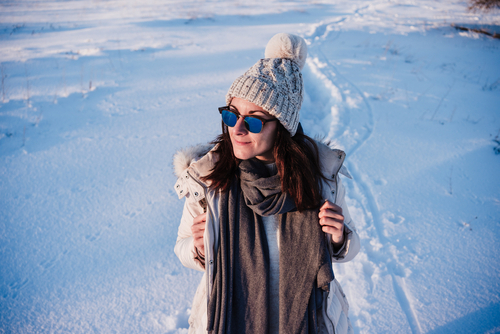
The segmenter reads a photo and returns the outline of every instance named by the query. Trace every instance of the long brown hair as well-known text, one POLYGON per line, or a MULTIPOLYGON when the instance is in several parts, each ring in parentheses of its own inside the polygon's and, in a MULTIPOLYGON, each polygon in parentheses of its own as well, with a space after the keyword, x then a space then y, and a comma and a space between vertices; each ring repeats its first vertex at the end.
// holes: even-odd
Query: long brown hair
MULTIPOLYGON (((320 179, 325 179, 320 169, 318 148, 314 140, 305 134, 300 130, 292 137, 282 124, 278 124, 273 153, 277 169, 280 176, 282 191, 287 193, 293 198, 298 211, 302 212, 303 210, 317 208, 322 202, 320 183, 320 179)), ((212 143, 216 145, 214 152, 219 156, 210 174, 203 178, 206 181, 210 181, 212 189, 219 189, 224 192, 228 190, 232 179, 236 174, 239 162, 241 161, 234 156, 232 145, 228 130, 226 125, 222 123, 222 134, 217 137, 212 143)))

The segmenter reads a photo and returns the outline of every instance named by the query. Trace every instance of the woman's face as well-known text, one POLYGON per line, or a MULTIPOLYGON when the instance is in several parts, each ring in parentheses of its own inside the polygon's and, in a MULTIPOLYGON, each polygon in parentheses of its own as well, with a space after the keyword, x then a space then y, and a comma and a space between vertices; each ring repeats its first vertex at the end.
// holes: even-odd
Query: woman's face
MULTIPOLYGON (((273 150, 277 128, 277 122, 267 122, 260 133, 251 133, 246 129, 243 118, 239 118, 234 127, 227 127, 231 140, 235 157, 239 159, 244 160, 255 158, 265 162, 274 162, 273 150)), ((267 111, 253 103, 240 98, 233 98, 230 105, 234 109, 242 116, 256 116, 268 120, 273 118, 267 111)))

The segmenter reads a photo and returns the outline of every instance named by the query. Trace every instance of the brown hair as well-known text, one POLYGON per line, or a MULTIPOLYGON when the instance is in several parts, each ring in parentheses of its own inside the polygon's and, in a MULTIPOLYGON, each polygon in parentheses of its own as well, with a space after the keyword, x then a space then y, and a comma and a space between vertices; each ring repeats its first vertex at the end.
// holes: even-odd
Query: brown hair
MULTIPOLYGON (((278 124, 273 153, 277 169, 281 179, 281 185, 282 191, 287 193, 293 198, 298 211, 316 208, 320 205, 322 201, 320 183, 320 179, 325 179, 320 168, 318 153, 318 148, 314 140, 300 131, 299 131, 292 137, 282 124, 278 124)), ((226 124, 222 124, 222 134, 217 137, 212 143, 216 145, 214 153, 218 155, 218 159, 210 174, 203 178, 206 181, 211 181, 211 189, 219 189, 224 192, 228 190, 232 179, 235 175, 240 161, 234 155, 232 146, 226 124)))

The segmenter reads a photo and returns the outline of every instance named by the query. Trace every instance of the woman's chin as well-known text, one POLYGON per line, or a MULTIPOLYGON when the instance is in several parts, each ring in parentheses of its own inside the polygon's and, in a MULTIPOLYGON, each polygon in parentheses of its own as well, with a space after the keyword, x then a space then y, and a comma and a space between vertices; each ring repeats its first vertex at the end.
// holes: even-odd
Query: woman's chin
POLYGON ((263 155, 259 155, 250 153, 234 152, 235 157, 240 160, 248 160, 254 158, 255 158, 262 161, 266 163, 269 163, 274 162, 274 158, 273 156, 269 154, 263 155))
POLYGON ((249 153, 241 152, 234 152, 235 157, 240 160, 246 160, 251 159, 255 157, 256 156, 249 153))

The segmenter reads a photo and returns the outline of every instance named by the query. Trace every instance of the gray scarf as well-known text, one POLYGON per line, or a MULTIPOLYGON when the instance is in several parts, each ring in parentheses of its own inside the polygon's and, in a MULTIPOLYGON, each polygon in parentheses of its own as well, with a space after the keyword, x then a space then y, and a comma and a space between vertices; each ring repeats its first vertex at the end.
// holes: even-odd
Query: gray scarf
POLYGON ((261 216, 279 215, 278 237, 280 241, 279 316, 280 333, 317 333, 316 311, 322 304, 323 293, 334 278, 331 260, 326 242, 326 238, 318 222, 318 210, 307 210, 301 213, 296 210, 293 199, 287 194, 281 192, 280 179, 279 175, 270 175, 264 164, 256 159, 242 161, 239 166, 239 176, 233 179, 229 190, 220 197, 220 243, 217 254, 215 279, 208 307, 208 331, 215 334, 230 333, 247 333, 264 334, 268 332, 269 322, 278 319, 269 319, 268 304, 269 293, 268 285, 269 261, 268 246, 261 216))

